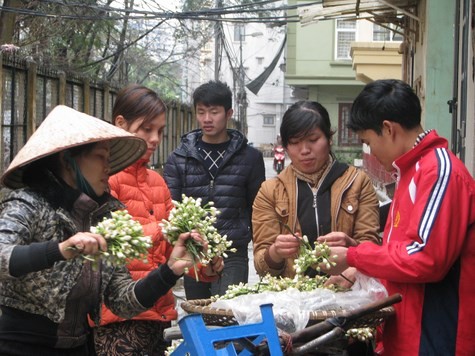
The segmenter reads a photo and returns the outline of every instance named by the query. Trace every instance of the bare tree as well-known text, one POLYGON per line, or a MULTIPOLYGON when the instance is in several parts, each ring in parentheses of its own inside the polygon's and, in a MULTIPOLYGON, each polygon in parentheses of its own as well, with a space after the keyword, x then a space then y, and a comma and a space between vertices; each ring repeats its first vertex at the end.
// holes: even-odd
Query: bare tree
POLYGON ((258 17, 253 11, 263 8, 274 1, 230 0, 219 0, 224 4, 222 9, 216 7, 215 0, 181 0, 181 11, 173 12, 163 9, 158 0, 123 0, 119 6, 115 0, 64 0, 60 1, 50 0, 35 1, 17 0, 4 0, 0 16, 0 35, 1 43, 13 43, 20 48, 20 53, 57 69, 85 73, 97 80, 105 80, 121 86, 129 82, 142 83, 159 91, 163 96, 175 98, 181 91, 180 74, 181 66, 185 58, 199 57, 201 49, 215 37, 215 24, 221 10, 224 14, 231 13, 239 13, 245 18, 258 17))

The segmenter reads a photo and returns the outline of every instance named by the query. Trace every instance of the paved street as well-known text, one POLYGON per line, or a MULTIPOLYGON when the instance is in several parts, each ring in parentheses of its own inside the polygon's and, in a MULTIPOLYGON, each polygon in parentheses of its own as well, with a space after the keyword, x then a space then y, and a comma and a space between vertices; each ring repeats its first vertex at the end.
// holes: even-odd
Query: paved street
POLYGON ((266 172, 266 179, 268 179, 276 176, 276 172, 273 169, 273 157, 264 157, 265 168, 266 172))
MULTIPOLYGON (((255 271, 254 265, 253 262, 252 243, 251 243, 248 248, 249 254, 249 283, 257 283, 258 279, 258 277, 255 271)), ((272 178, 276 176, 276 172, 273 169, 273 157, 265 157, 264 159, 266 174, 266 179, 272 178)))

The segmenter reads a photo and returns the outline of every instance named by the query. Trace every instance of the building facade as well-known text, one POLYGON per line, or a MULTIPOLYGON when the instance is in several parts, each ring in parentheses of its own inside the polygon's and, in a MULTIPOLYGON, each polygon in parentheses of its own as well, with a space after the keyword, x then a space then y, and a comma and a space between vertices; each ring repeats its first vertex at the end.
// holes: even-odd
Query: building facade
MULTIPOLYGON (((391 44, 386 37, 381 46, 370 44, 356 36, 351 44, 351 58, 352 66, 355 71, 355 78, 365 83, 375 79, 397 76, 398 70, 394 71, 397 59, 396 50, 401 57, 399 76, 413 87, 421 100, 423 111, 423 126, 428 129, 436 129, 439 134, 449 139, 451 149, 463 160, 473 176, 475 169, 475 137, 474 62, 474 0, 457 0, 453 1, 437 0, 386 0, 382 1, 359 0, 322 0, 322 4, 308 7, 301 15, 302 24, 317 20, 322 23, 354 19, 357 23, 372 22, 374 37, 381 28, 389 29, 401 38, 399 47, 391 48, 391 44), (394 57, 387 54, 389 49, 393 50, 394 57)), ((319 34, 315 31, 314 36, 319 34)))
POLYGON ((262 23, 223 21, 214 28, 215 34, 200 50, 197 56, 184 59, 182 81, 184 86, 182 101, 191 104, 191 95, 194 89, 201 84, 210 80, 218 79, 227 83, 233 92, 233 105, 234 113, 230 127, 236 128, 245 133, 250 144, 265 151, 270 149, 271 144, 275 142, 280 126, 280 119, 290 101, 290 88, 284 83, 284 55, 280 50, 285 40, 285 26, 273 27, 262 23), (256 78, 260 80, 260 85, 255 86, 256 78), (246 86, 252 83, 251 90, 246 86))
MULTIPOLYGON (((286 69, 285 79, 288 85, 293 88, 293 100, 305 99, 317 101, 327 108, 334 128, 336 132, 333 141, 333 150, 340 159, 353 163, 355 158, 361 157, 361 145, 356 134, 347 128, 347 123, 352 102, 363 87, 371 78, 364 77, 369 72, 359 73, 355 71, 359 68, 374 68, 374 62, 387 61, 396 63, 390 66, 392 72, 371 73, 371 77, 392 76, 400 72, 402 58, 398 51, 402 38, 389 29, 378 26, 368 21, 358 21, 354 18, 337 17, 322 21, 315 19, 309 11, 318 8, 324 9, 321 5, 305 7, 294 11, 300 16, 300 23, 288 23, 288 40, 286 58, 286 69), (352 43, 363 41, 374 47, 374 51, 368 50, 364 59, 357 67, 352 60, 352 43), (383 45, 388 49, 382 53, 390 55, 375 57, 375 53, 379 53, 383 45)), ((288 5, 302 4, 306 1, 290 0, 288 5)))

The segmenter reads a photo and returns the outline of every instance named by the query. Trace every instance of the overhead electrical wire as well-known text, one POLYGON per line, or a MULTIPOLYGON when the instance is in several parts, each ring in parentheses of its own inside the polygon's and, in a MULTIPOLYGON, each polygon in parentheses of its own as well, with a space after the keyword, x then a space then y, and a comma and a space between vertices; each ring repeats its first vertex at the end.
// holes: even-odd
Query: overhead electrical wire
MULTIPOLYGON (((171 20, 183 20, 210 21, 218 23, 228 22, 231 23, 259 23, 274 24, 280 26, 290 22, 299 22, 297 15, 292 15, 272 16, 266 15, 275 12, 283 12, 296 9, 300 7, 320 4, 322 0, 309 3, 293 5, 287 5, 271 7, 256 8, 256 6, 277 3, 282 3, 282 0, 269 0, 246 4, 235 5, 218 8, 212 8, 203 10, 182 12, 143 10, 136 8, 119 8, 108 6, 99 6, 81 3, 65 3, 62 1, 44 0, 39 3, 48 3, 68 8, 68 14, 60 14, 32 9, 5 7, 7 6, 0 6, 0 11, 10 12, 28 16, 34 16, 70 20, 94 21, 103 20, 109 21, 126 19, 131 20, 161 20, 157 24, 133 41, 127 44, 126 47, 96 61, 87 64, 82 67, 89 67, 106 60, 125 50, 139 41, 166 21, 171 20), (97 11, 97 15, 74 14, 78 9, 82 11, 86 9, 92 12, 97 11), (267 14, 262 16, 238 16, 245 14, 261 14, 259 13, 267 14), (114 15, 116 14, 126 14, 124 15, 114 15)), ((237 63, 237 55, 230 53, 234 51, 226 40, 221 26, 221 50, 225 52, 231 68, 235 75, 238 75, 238 67, 233 62, 237 63)))
MULTIPOLYGON (((183 14, 190 14, 197 13, 204 14, 208 13, 212 15, 220 14, 231 9, 235 9, 240 13, 242 9, 249 8, 253 11, 271 11, 280 8, 255 8, 256 5, 265 5, 271 3, 282 2, 282 0, 266 0, 268 1, 263 1, 244 4, 240 4, 228 6, 224 6, 219 8, 206 8, 202 10, 180 12, 183 14)), ((78 3, 65 3, 61 1, 49 0, 42 0, 41 3, 51 3, 57 5, 74 8, 87 8, 102 11, 109 11, 142 14, 155 15, 156 11, 139 10, 137 7, 133 8, 120 8, 109 6, 100 6, 92 4, 78 3)), ((290 9, 303 6, 308 6, 316 4, 321 4, 322 0, 310 3, 298 5, 284 5, 286 8, 290 9)), ((165 13, 177 13, 170 11, 162 11, 165 13)))
POLYGON ((259 17, 239 17, 227 18, 221 16, 228 15, 235 15, 252 13, 271 12, 292 10, 301 7, 321 3, 321 1, 303 4, 291 5, 287 5, 269 8, 250 8, 256 4, 248 4, 219 8, 188 12, 173 12, 169 11, 157 12, 147 10, 133 9, 123 9, 107 6, 94 6, 86 4, 67 4, 62 2, 46 1, 57 5, 76 8, 79 7, 100 11, 103 15, 106 11, 108 16, 87 15, 79 14, 75 15, 71 14, 63 14, 51 13, 29 9, 4 6, 0 6, 0 10, 24 15, 53 18, 58 18, 72 20, 84 20, 88 21, 105 20, 119 20, 127 18, 132 20, 157 19, 167 20, 176 19, 181 19, 205 21, 238 22, 272 22, 293 21, 292 18, 299 18, 295 15, 290 15, 259 17), (111 15, 111 13, 124 13, 127 15, 111 15), (139 14, 142 16, 130 16, 133 14, 139 14))
MULTIPOLYGON (((185 15, 178 13, 163 13, 159 15, 149 16, 111 16, 109 13, 108 16, 73 15, 57 14, 51 14, 30 10, 0 6, 0 10, 7 12, 30 16, 52 18, 59 19, 72 20, 91 21, 104 20, 106 21, 127 19, 132 20, 152 20, 156 19, 167 20, 177 19, 188 20, 207 21, 230 22, 247 22, 260 23, 277 22, 281 23, 284 22, 298 22, 291 19, 298 18, 298 16, 290 16, 286 15, 273 17, 247 17, 223 18, 225 17, 217 18, 212 16, 208 17, 189 15, 185 15)), ((251 12, 258 12, 256 11, 248 11, 251 12)), ((241 14, 244 11, 240 11, 241 14)))

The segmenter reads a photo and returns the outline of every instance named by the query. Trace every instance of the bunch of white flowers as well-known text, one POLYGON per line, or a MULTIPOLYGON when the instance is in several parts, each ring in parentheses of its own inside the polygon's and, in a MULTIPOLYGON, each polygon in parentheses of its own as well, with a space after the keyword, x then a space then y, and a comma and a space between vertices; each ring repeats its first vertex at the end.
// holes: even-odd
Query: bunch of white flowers
MULTIPOLYGON (((304 235, 301 241, 299 255, 294 261, 294 267, 297 275, 303 275, 309 267, 314 267, 317 271, 321 271, 320 264, 324 264, 327 269, 330 269, 331 266, 335 266, 337 264, 330 258, 331 251, 329 247, 325 242, 321 243, 315 241, 313 250, 310 244, 306 235, 304 235)), ((334 255, 333 258, 337 258, 334 255)))
POLYGON ((177 348, 184 340, 182 339, 175 339, 177 340, 172 340, 172 341, 171 345, 166 348, 164 355, 166 356, 170 356, 175 352, 177 348))
POLYGON ((216 256, 222 256, 227 257, 227 252, 235 252, 236 248, 230 248, 233 241, 228 241, 226 235, 222 236, 217 230, 214 225, 220 212, 214 206, 214 202, 210 201, 202 207, 202 198, 195 199, 182 194, 182 202, 173 201, 174 207, 171 211, 168 220, 163 219, 160 225, 164 235, 173 246, 176 242, 180 234, 194 230, 198 232, 208 243, 208 251, 203 251, 202 246, 192 239, 187 239, 186 244, 187 249, 194 258, 194 263, 199 262, 206 265, 216 256))
POLYGON ((338 290, 334 285, 325 286, 325 282, 328 280, 328 276, 322 276, 318 275, 312 278, 312 277, 301 275, 297 275, 293 278, 267 275, 262 277, 258 283, 254 285, 251 285, 247 283, 240 283, 236 285, 230 285, 223 296, 216 296, 212 297, 212 301, 221 300, 226 300, 235 298, 241 295, 262 293, 267 291, 278 292, 286 290, 290 288, 296 289, 300 291, 310 291, 319 288, 324 288, 332 290, 338 290))
POLYGON ((346 336, 363 342, 367 342, 372 340, 376 334, 376 330, 374 328, 370 327, 363 327, 359 328, 353 328, 348 330, 347 329, 346 336))
POLYGON ((141 224, 133 219, 131 215, 129 215, 127 210, 119 210, 111 213, 111 218, 105 218, 95 226, 90 228, 90 232, 102 235, 107 243, 107 251, 102 251, 96 255, 85 255, 83 257, 93 262, 93 268, 97 268, 99 261, 103 260, 106 264, 116 266, 123 266, 127 264, 129 260, 136 259, 142 259, 146 264, 148 250, 152 245, 152 241, 150 236, 143 236, 143 230, 141 224))

